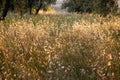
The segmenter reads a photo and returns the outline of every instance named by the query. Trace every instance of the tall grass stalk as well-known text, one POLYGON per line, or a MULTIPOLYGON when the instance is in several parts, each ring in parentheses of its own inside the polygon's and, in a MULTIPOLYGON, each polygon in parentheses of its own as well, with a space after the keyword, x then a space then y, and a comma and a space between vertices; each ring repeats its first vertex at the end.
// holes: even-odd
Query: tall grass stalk
POLYGON ((0 79, 7 80, 62 80, 120 80, 120 17, 112 16, 104 17, 98 16, 100 15, 86 14, 80 14, 82 15, 72 14, 64 15, 60 14, 62 15, 45 15, 34 17, 36 16, 27 17, 21 18, 23 19, 15 18, 14 16, 10 17, 8 17, 6 21, 2 22, 0 22, 0 79))

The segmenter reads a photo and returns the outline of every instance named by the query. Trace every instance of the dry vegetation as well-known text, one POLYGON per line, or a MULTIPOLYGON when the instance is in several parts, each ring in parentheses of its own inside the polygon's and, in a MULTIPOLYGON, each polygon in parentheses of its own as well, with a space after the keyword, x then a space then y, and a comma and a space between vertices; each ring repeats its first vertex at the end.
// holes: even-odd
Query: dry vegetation
POLYGON ((50 15, 32 16, 28 16, 21 19, 18 18, 14 16, 10 17, 7 17, 7 20, 3 22, 0 22, 0 78, 4 80, 120 80, 120 17, 113 16, 103 17, 98 16, 100 15, 80 14, 82 15, 72 14, 64 15, 60 14, 62 15, 50 15))

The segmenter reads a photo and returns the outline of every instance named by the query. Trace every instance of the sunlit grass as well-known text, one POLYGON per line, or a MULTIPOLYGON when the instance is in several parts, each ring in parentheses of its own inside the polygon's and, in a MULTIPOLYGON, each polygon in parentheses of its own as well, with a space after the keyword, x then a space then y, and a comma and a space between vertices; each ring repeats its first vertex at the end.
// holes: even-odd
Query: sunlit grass
POLYGON ((114 16, 101 17, 100 15, 86 14, 80 14, 82 15, 74 14, 63 14, 59 15, 45 14, 47 15, 27 16, 21 18, 13 16, 9 16, 5 21, 1 21, 0 24, 0 79, 12 80, 20 80, 18 79, 27 80, 119 80, 120 78, 120 23, 120 17, 114 16))

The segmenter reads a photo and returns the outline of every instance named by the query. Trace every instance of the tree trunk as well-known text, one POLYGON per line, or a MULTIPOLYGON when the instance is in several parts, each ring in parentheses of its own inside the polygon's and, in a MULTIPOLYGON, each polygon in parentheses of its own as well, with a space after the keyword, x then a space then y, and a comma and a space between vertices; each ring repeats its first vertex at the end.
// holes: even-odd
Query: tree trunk
POLYGON ((32 9, 34 1, 32 0, 28 0, 28 4, 30 16, 32 13, 32 9))
POLYGON ((0 20, 4 20, 7 15, 9 8, 10 4, 10 0, 5 0, 5 4, 4 8, 2 12, 2 14, 0 18, 0 20))
POLYGON ((38 14, 39 10, 42 8, 43 4, 42 0, 39 0, 38 8, 36 9, 36 13, 34 14, 38 14))

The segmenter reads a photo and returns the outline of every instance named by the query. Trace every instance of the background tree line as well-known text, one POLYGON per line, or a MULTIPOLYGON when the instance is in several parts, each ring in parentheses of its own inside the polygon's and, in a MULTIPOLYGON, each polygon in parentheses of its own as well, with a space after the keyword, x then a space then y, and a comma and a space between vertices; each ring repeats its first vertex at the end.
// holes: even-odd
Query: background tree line
POLYGON ((90 13, 99 13, 105 15, 109 14, 110 13, 116 13, 118 9, 118 5, 117 0, 64 0, 64 2, 62 6, 62 8, 68 8, 66 9, 70 12, 74 12, 87 13, 85 12, 90 13))
MULTIPOLYGON (((66 9, 70 12, 88 13, 99 13, 105 15, 109 14, 110 13, 116 13, 118 9, 118 7, 117 0, 64 0, 63 5, 62 3, 62 8, 65 9, 66 9)), ((20 15, 25 14, 23 13, 30 12, 28 13, 32 14, 32 9, 35 9, 35 14, 38 14, 39 10, 42 9, 45 11, 47 10, 47 6, 52 5, 50 4, 55 4, 57 0, 0 0, 0 12, 2 12, 1 17, 0 19, 4 19, 6 17, 8 10, 10 10, 16 12, 20 12, 20 15)))
POLYGON ((0 5, 1 19, 4 19, 6 17, 8 10, 16 12, 20 12, 20 16, 21 15, 28 12, 31 14, 32 14, 32 9, 35 9, 35 14, 38 14, 39 10, 42 9, 45 11, 46 11, 48 6, 52 4, 55 4, 56 2, 56 0, 0 0, 0 5))

